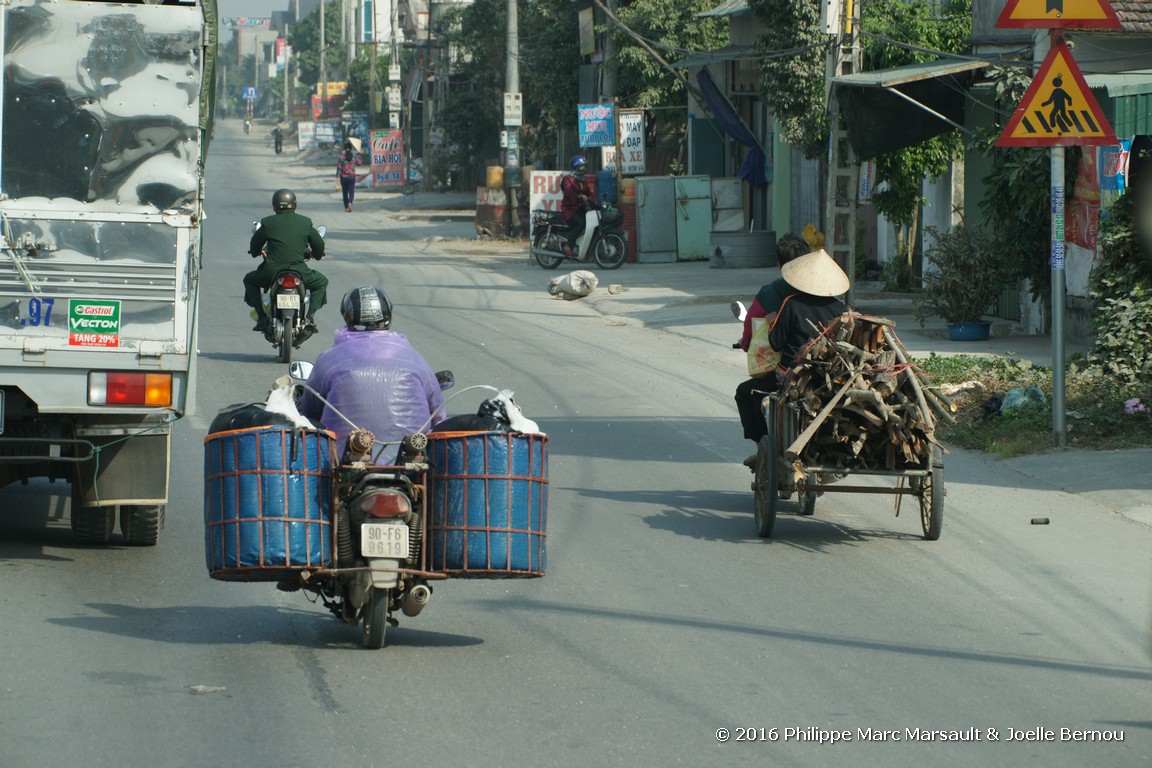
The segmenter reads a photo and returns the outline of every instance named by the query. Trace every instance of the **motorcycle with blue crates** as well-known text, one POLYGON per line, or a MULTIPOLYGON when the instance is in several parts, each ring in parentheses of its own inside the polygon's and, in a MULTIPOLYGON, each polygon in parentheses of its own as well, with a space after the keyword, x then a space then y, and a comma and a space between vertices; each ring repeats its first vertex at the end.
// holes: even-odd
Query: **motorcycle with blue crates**
POLYGON ((626 261, 628 245, 627 236, 622 227, 624 220, 623 213, 607 201, 593 202, 593 206, 585 214, 585 228, 571 254, 564 253, 573 224, 565 221, 559 211, 534 210, 532 217, 532 243, 529 250, 543 269, 556 269, 563 261, 586 262, 592 259, 602 269, 617 269, 626 261))
MULTIPOLYGON (((280 363, 292 363, 292 349, 298 349, 314 332, 306 327, 310 309, 310 292, 305 288, 303 275, 295 269, 285 269, 276 273, 269 290, 262 294, 265 316, 270 317, 271 325, 264 338, 277 348, 280 363)), ((326 234, 326 226, 321 225, 316 228, 323 238, 326 234)), ((305 261, 311 258, 311 248, 304 252, 305 261)), ((253 231, 259 228, 260 222, 253 222, 253 231)))
MULTIPOLYGON (((546 568, 547 436, 520 409, 511 392, 486 385, 464 387, 444 403, 472 390, 490 390, 496 395, 483 401, 475 414, 450 415, 425 433, 433 418, 413 433, 387 443, 355 425, 339 451, 334 435, 301 414, 298 405, 307 387, 313 364, 297 361, 276 383, 265 402, 229 406, 214 419, 205 440, 205 555, 210 577, 222 581, 273 582, 284 592, 303 591, 312 602, 320 602, 341 622, 360 628, 362 645, 374 649, 384 646, 387 628, 398 624, 394 614, 420 615, 432 596, 431 582, 452 578, 539 578, 546 568)), ((435 374, 442 390, 455 385, 451 371, 435 374)))
MULTIPOLYGON (((280 581, 277 586, 284 591, 302 590, 315 596, 341 621, 362 627, 362 646, 375 650, 384 646, 387 628, 399 624, 392 614, 397 610, 410 618, 419 615, 433 595, 429 580, 448 578, 446 574, 431 571, 425 565, 427 478, 429 462, 425 452, 429 437, 422 432, 403 436, 394 464, 380 467, 374 459, 380 444, 369 430, 355 429, 350 433, 333 480, 334 495, 332 513, 335 544, 334 569, 299 574, 280 581)), ((289 372, 298 395, 312 371, 312 363, 297 361, 290 365, 289 372)), ((454 387, 454 374, 446 370, 435 374, 442 390, 454 387)))

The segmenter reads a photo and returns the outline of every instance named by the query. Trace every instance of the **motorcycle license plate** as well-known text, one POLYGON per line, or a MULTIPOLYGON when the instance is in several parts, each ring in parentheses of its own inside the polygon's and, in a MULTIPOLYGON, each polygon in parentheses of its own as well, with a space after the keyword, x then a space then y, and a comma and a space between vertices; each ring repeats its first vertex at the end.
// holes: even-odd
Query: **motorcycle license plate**
POLYGON ((366 558, 383 558, 406 559, 409 555, 409 529, 405 524, 375 523, 364 523, 361 527, 361 555, 366 558))
POLYGON ((300 296, 295 293, 282 293, 277 295, 276 300, 277 309, 287 309, 300 310, 300 296))

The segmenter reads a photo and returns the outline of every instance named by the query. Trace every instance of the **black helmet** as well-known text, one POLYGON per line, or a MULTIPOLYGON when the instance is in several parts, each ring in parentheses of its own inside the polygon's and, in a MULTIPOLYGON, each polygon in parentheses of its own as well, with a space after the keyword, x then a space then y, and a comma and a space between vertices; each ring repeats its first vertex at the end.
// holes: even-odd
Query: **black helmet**
POLYGON ((392 315, 392 305, 385 293, 371 285, 365 285, 351 290, 341 300, 341 314, 348 328, 354 330, 387 330, 390 326, 392 315))
POLYGON ((272 203, 273 210, 277 212, 284 210, 295 211, 297 204, 297 200, 296 196, 291 190, 285 189, 279 189, 273 194, 272 203))

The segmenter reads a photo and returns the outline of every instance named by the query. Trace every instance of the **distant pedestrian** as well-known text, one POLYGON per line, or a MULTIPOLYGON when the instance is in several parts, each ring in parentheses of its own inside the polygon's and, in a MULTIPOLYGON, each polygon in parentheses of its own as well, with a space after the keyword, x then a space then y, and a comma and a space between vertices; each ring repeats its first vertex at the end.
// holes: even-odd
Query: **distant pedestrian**
POLYGON ((360 160, 351 143, 347 141, 344 146, 344 152, 339 159, 337 167, 337 174, 341 188, 344 207, 347 212, 351 212, 353 206, 357 176, 357 167, 361 164, 360 160))

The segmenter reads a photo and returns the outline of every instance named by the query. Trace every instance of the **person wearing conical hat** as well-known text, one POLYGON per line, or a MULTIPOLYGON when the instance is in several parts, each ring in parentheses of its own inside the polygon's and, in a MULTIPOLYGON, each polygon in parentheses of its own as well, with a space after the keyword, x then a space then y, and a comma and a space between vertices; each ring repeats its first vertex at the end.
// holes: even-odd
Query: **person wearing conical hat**
MULTIPOLYGON (((785 263, 781 268, 781 276, 792 291, 784 300, 772 322, 769 338, 770 346, 782 354, 776 374, 751 380, 738 387, 736 400, 745 437, 757 444, 767 433, 767 426, 761 405, 763 397, 779 388, 781 373, 793 367, 800 350, 824 328, 848 309, 840 297, 847 292, 850 285, 849 277, 822 248, 785 263)), ((748 466, 755 466, 754 454, 743 462, 748 466)))

